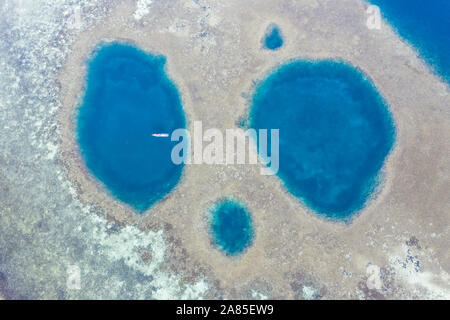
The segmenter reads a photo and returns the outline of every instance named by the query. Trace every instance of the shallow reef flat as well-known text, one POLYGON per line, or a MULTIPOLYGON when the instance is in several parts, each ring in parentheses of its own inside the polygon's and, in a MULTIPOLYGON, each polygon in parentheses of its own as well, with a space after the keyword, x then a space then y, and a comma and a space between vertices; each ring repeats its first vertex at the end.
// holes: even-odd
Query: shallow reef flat
POLYGON ((59 21, 70 8, 66 3, 48 2, 46 16, 32 9, 24 21, 9 13, 11 9, 2 4, 2 19, 14 28, 2 37, 0 60, 5 71, 1 76, 0 125, 3 129, 0 142, 0 285, 5 298, 184 298, 388 299, 409 298, 450 298, 449 214, 450 148, 448 140, 450 129, 450 89, 419 57, 414 48, 400 38, 384 19, 378 31, 366 27, 368 2, 357 0, 240 1, 135 1, 80 1, 82 24, 78 29, 59 21), (295 59, 307 60, 338 59, 358 68, 368 76, 388 105, 396 128, 395 143, 383 166, 380 186, 362 209, 348 222, 339 222, 319 216, 287 191, 277 176, 262 176, 259 165, 186 165, 176 188, 140 216, 128 206, 113 199, 86 169, 74 134, 76 110, 85 84, 86 60, 101 41, 120 41, 131 43, 144 51, 166 56, 166 73, 179 90, 188 130, 197 119, 207 128, 234 129, 240 120, 248 115, 251 97, 258 83, 282 64, 295 59), (252 215, 254 232, 252 243, 240 256, 230 258, 211 245, 206 212, 222 197, 233 197, 242 201, 252 215), (262 49, 261 40, 270 24, 276 24, 283 34, 283 45, 275 51, 262 49), (81 290, 67 289, 67 269, 81 271, 81 290))

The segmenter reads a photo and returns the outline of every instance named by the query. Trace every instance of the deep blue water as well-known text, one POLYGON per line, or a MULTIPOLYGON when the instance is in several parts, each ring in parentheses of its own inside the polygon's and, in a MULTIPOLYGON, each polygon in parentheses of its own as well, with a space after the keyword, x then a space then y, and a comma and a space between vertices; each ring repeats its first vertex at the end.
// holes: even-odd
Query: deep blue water
POLYGON ((373 4, 379 6, 382 14, 397 30, 399 34, 417 48, 423 58, 450 84, 450 0, 368 0, 373 4))
POLYGON ((289 191, 317 212, 331 218, 346 220, 355 212, 362 208, 376 185, 379 170, 393 145, 395 137, 395 129, 391 115, 383 99, 369 80, 356 69, 342 62, 334 61, 294 61, 282 66, 271 74, 257 86, 253 98, 249 118, 250 127, 257 129, 279 129, 280 143, 280 166, 278 174, 289 191))
POLYGON ((281 31, 278 26, 274 25, 270 25, 264 37, 264 46, 268 49, 272 50, 276 50, 280 48, 283 44, 283 40, 282 36, 281 31))
POLYGON ((213 238, 213 244, 216 246, 226 254, 232 256, 242 253, 252 242, 254 233, 251 216, 245 205, 235 200, 229 198, 219 201, 211 210, 210 224, 211 230, 211 234, 213 238))
POLYGON ((171 142, 169 138, 153 138, 152 133, 170 133, 177 128, 185 128, 185 118, 178 90, 164 72, 165 58, 147 53, 127 44, 112 43, 100 46, 89 61, 85 95, 79 109, 77 125, 77 134, 82 155, 90 172, 104 184, 115 197, 142 212, 169 193, 176 185, 181 177, 183 166, 173 164, 170 157, 172 148, 176 142, 171 142))

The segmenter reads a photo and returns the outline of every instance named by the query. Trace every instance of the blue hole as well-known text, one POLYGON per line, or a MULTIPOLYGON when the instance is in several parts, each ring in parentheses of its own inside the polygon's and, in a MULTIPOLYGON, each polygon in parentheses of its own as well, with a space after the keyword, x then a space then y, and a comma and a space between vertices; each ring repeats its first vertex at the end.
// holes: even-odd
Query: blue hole
POLYGON ((251 216, 245 205, 231 198, 227 198, 220 201, 211 208, 210 213, 210 226, 213 239, 213 244, 221 250, 227 255, 234 256, 243 252, 252 242, 254 233, 251 216))
POLYGON ((279 68, 258 85, 254 94, 249 118, 250 127, 258 129, 279 129, 279 176, 288 190, 315 211, 330 218, 346 220, 355 212, 362 208, 376 185, 379 171, 392 147, 395 139, 395 129, 391 115, 383 99, 369 80, 356 69, 344 63, 336 61, 294 61, 279 68))
POLYGON ((268 49, 272 50, 276 50, 280 48, 283 44, 283 38, 281 32, 281 31, 278 26, 274 25, 270 25, 267 30, 265 35, 264 36, 264 46, 268 49))
POLYGON ((146 53, 130 45, 114 43, 100 46, 88 63, 88 71, 85 96, 79 109, 77 128, 78 139, 82 155, 90 172, 104 184, 113 196, 142 212, 169 193, 176 185, 181 177, 183 166, 174 164, 171 160, 171 150, 175 143, 170 141, 170 137, 157 137, 152 134, 165 133, 170 134, 175 128, 185 128, 185 119, 178 91, 164 71, 165 58, 146 53))

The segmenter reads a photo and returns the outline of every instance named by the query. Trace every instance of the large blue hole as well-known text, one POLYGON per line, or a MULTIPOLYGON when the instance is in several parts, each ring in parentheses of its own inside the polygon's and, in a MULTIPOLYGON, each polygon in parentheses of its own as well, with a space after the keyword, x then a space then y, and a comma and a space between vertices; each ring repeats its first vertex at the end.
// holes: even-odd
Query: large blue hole
POLYGON ((88 63, 88 70, 85 95, 79 110, 77 132, 82 155, 90 172, 104 184, 112 195, 141 212, 147 209, 170 192, 176 185, 181 177, 183 166, 174 164, 171 160, 171 150, 174 144, 169 137, 154 137, 155 133, 171 133, 175 128, 185 128, 185 118, 177 88, 167 76, 164 70, 165 58, 146 53, 133 46, 119 43, 101 44, 88 63))
POLYGON ((431 1, 415 0, 369 0, 369 2, 379 6, 381 10, 381 14, 387 18, 397 30, 399 34, 414 45, 418 50, 423 58, 450 84, 450 39, 449 35, 450 25, 450 1, 446 0, 435 0, 431 1))
POLYGON ((280 163, 278 174, 289 191, 317 212, 331 218, 346 220, 355 212, 362 208, 376 185, 379 172, 394 143, 395 131, 391 115, 383 99, 373 85, 361 72, 347 64, 337 61, 294 61, 280 67, 257 86, 252 102, 249 120, 250 127, 260 129, 279 129, 280 143, 279 149, 280 163))

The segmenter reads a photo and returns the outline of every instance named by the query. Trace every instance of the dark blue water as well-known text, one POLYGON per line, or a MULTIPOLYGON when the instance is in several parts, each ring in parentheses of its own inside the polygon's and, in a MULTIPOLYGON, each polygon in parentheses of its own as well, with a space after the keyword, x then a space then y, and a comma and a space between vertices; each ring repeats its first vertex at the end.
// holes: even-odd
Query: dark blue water
POLYGON ((245 205, 232 199, 225 199, 218 202, 211 210, 210 224, 213 243, 216 246, 226 254, 232 256, 240 254, 251 244, 254 233, 252 222, 250 214, 245 205))
POLYGON ((152 133, 171 133, 175 128, 185 128, 185 119, 178 91, 164 71, 165 57, 155 56, 130 45, 114 43, 100 46, 88 63, 88 71, 85 95, 79 110, 77 131, 81 152, 87 167, 94 176, 100 180, 115 197, 140 211, 145 210, 169 193, 177 185, 182 173, 183 165, 174 165, 171 160, 171 150, 176 142, 171 142, 169 138, 153 138, 152 133))
POLYGON ((268 49, 272 50, 276 50, 280 48, 283 44, 283 38, 281 32, 281 31, 278 26, 274 25, 270 25, 264 37, 264 46, 268 49))
POLYGON ((280 166, 278 174, 289 191, 317 212, 331 218, 346 220, 355 212, 362 208, 376 185, 378 173, 394 143, 395 131, 392 118, 383 100, 370 81, 354 68, 341 62, 333 61, 295 61, 282 66, 257 86, 253 99, 249 117, 250 127, 258 129, 279 129, 280 141, 280 166))
POLYGON ((368 0, 373 4, 379 6, 383 16, 396 28, 399 34, 417 48, 423 58, 450 84, 450 0, 368 0))

